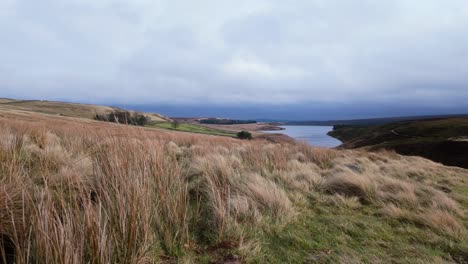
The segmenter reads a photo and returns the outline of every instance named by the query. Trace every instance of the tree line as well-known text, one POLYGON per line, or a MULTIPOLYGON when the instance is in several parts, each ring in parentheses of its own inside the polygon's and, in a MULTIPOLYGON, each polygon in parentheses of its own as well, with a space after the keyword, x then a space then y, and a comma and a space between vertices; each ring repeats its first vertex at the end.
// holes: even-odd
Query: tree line
POLYGON ((214 124, 225 125, 244 124, 248 124, 257 123, 257 121, 253 120, 241 120, 227 119, 209 118, 207 119, 202 119, 198 121, 202 124, 214 124))
POLYGON ((135 112, 131 113, 127 111, 122 111, 118 110, 113 112, 104 114, 96 114, 94 119, 97 120, 117 123, 138 126, 145 126, 150 120, 150 118, 140 113, 135 112))

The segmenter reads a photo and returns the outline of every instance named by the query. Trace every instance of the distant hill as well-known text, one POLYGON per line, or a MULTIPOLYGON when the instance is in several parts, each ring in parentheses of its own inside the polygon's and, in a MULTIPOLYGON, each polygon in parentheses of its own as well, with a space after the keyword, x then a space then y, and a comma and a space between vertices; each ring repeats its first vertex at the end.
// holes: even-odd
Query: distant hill
MULTIPOLYGON (((53 101, 39 100, 19 100, 3 98, 0 98, 0 109, 34 112, 42 113, 46 114, 67 116, 69 117, 88 118, 93 119, 96 114, 104 114, 113 112, 121 109, 116 107, 95 105, 53 101)), ((151 113, 143 113, 147 116, 150 117, 151 121, 162 122, 169 119, 159 114, 151 113)))
POLYGON ((254 120, 238 120, 234 119, 218 118, 201 118, 203 119, 199 119, 199 123, 204 124, 226 125, 245 124, 253 124, 258 122, 254 120))
POLYGON ((337 125, 333 131, 328 134, 344 142, 341 148, 367 148, 371 150, 386 149, 393 150, 400 154, 421 156, 447 165, 463 167, 468 169, 468 116, 457 116, 459 117, 439 118, 394 122, 382 125, 357 126, 341 125, 337 125))
POLYGON ((441 118, 458 117, 462 117, 467 115, 459 114, 461 115, 441 115, 419 116, 412 116, 394 117, 378 118, 362 119, 340 120, 313 121, 282 121, 285 125, 308 126, 312 125, 317 126, 324 126, 345 125, 349 125, 358 126, 381 125, 401 121, 417 120, 428 119, 441 118))

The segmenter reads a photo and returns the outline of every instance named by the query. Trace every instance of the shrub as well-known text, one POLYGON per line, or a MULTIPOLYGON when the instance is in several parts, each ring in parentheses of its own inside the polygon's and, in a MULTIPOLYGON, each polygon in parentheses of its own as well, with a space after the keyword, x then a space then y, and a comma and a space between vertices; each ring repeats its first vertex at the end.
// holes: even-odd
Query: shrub
POLYGON ((178 120, 174 119, 171 123, 171 125, 173 129, 177 130, 178 126, 179 128, 180 122, 178 120))
POLYGON ((237 137, 240 139, 246 139, 251 140, 253 138, 251 133, 246 131, 242 131, 237 133, 237 137))

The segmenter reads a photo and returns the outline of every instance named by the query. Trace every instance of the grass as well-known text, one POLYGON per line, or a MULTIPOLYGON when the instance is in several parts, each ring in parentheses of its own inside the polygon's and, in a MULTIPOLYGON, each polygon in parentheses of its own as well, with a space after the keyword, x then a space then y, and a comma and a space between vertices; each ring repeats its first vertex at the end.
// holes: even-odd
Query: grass
POLYGON ((373 210, 356 210, 339 208, 339 210, 334 206, 319 203, 315 207, 305 211, 298 220, 289 224, 282 231, 269 236, 267 241, 273 241, 267 247, 266 261, 270 263, 302 263, 306 260, 319 263, 416 263, 424 261, 429 263, 457 261, 466 259, 466 249, 462 245, 411 224, 391 219, 384 219, 377 221, 373 210))
POLYGON ((446 167, 418 157, 404 157, 391 152, 372 153, 360 151, 321 149, 298 143, 272 144, 265 140, 242 141, 233 138, 132 127, 116 124, 43 115, 6 112, 0 111, 0 262, 33 263, 287 263, 462 263, 468 258, 467 211, 468 170, 446 167))
POLYGON ((208 127, 191 124, 179 124, 176 130, 172 125, 172 124, 168 122, 154 122, 146 126, 149 127, 153 127, 165 129, 170 130, 175 130, 185 132, 196 133, 212 135, 223 136, 235 137, 237 135, 233 132, 231 132, 210 128, 208 127))

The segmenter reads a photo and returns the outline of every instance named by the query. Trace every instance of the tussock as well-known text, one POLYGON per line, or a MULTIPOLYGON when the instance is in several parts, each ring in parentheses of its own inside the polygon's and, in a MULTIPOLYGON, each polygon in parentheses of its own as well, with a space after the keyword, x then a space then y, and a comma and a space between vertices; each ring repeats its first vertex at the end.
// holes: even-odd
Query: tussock
POLYGON ((326 179, 322 186, 323 191, 330 194, 338 194, 343 195, 349 197, 356 197, 363 203, 369 203, 374 198, 376 190, 375 182, 372 176, 359 174, 349 171, 347 172, 338 172, 326 178, 326 179))
POLYGON ((292 189, 308 192, 319 189, 323 183, 323 179, 320 173, 320 168, 316 164, 312 163, 302 163, 295 159, 288 162, 288 170, 285 172, 277 172, 278 176, 284 184, 286 186, 292 189))
POLYGON ((462 239, 464 236, 466 231, 461 223, 455 219, 455 217, 446 211, 436 209, 432 209, 426 211, 417 217, 416 221, 420 223, 428 226, 438 231, 458 239, 462 239))
POLYGON ((349 209, 354 210, 362 207, 362 205, 357 197, 348 197, 338 194, 332 196, 326 197, 326 202, 330 205, 340 208, 349 209))

